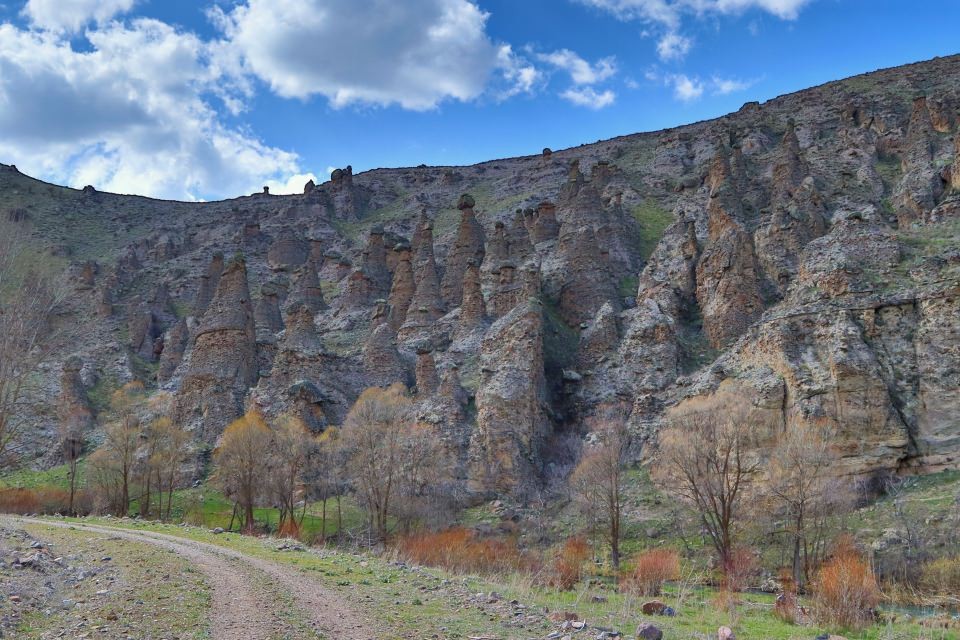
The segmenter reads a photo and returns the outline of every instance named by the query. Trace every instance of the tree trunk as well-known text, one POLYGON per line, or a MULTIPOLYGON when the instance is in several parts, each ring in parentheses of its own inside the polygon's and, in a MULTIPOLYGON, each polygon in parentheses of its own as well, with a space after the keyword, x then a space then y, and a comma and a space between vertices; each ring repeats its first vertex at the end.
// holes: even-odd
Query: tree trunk
POLYGON ((75 460, 70 460, 70 486, 69 507, 68 512, 70 516, 75 516, 74 504, 75 496, 75 490, 76 480, 75 482, 77 464, 75 460))
POLYGON ((322 501, 322 507, 321 530, 321 543, 324 544, 326 543, 326 515, 327 499, 325 496, 322 501))
POLYGON ((342 521, 341 500, 341 496, 337 494, 336 498, 337 508, 337 538, 340 539, 342 530, 342 521))

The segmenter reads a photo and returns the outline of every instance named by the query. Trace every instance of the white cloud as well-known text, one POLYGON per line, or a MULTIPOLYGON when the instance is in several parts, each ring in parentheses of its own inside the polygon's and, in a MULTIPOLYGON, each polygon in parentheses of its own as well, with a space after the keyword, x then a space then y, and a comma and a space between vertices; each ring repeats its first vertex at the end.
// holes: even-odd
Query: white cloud
POLYGON ((715 94, 724 95, 744 90, 753 85, 755 81, 746 81, 729 78, 722 78, 714 75, 711 79, 712 90, 715 94))
POLYGON ((269 187, 271 194, 279 195, 298 194, 303 193, 304 187, 308 181, 313 180, 316 185, 326 180, 320 180, 311 172, 307 173, 299 173, 291 176, 285 180, 267 180, 265 184, 269 187))
POLYGON ((607 79, 616 73, 616 66, 614 57, 603 58, 595 63, 591 64, 574 52, 568 49, 562 49, 546 54, 538 54, 538 59, 570 74, 571 79, 575 85, 592 85, 607 79))
POLYGON ((120 14, 126 13, 132 9, 137 0, 28 0, 21 13, 36 27, 56 31, 76 32, 91 22, 103 23, 120 14))
POLYGON ((597 110, 604 108, 614 103, 616 95, 613 91, 607 90, 600 92, 588 86, 589 87, 570 88, 560 94, 561 97, 575 105, 597 110))
POLYGON ((691 77, 685 74, 672 74, 663 77, 664 83, 673 88, 675 98, 685 102, 690 102, 700 99, 706 91, 714 95, 725 95, 744 90, 755 84, 756 80, 743 80, 713 76, 707 82, 695 76, 691 77))
POLYGON ((244 82, 230 74, 229 61, 224 61, 218 47, 155 20, 139 19, 125 25, 116 22, 85 32, 89 45, 77 51, 67 39, 50 31, 24 31, 10 24, 0 25, 0 156, 29 173, 76 187, 91 184, 102 190, 183 199, 231 196, 257 189, 268 181, 299 173, 297 155, 265 144, 249 133, 224 124, 206 96, 216 95, 243 102, 244 82))
POLYGON ((501 73, 503 87, 495 91, 496 97, 501 101, 519 94, 533 94, 545 81, 544 74, 534 65, 530 61, 514 52, 509 44, 499 46, 497 58, 497 65, 501 73))
POLYGON ((225 33, 229 43, 246 68, 283 97, 304 99, 317 95, 325 96, 335 108, 353 104, 387 105, 396 104, 411 110, 428 110, 449 99, 468 101, 481 95, 498 64, 498 48, 486 34, 487 14, 469 0, 405 0, 401 3, 372 0, 246 0, 227 12, 215 7, 210 14, 225 33))
POLYGON ((656 23, 672 29, 678 27, 684 14, 700 16, 712 14, 736 14, 751 10, 760 10, 786 20, 796 19, 801 9, 814 0, 576 0, 581 3, 607 12, 622 20, 640 20, 645 22, 656 23))
POLYGON ((673 87, 675 97, 681 101, 688 102, 696 100, 700 98, 704 92, 704 86, 700 79, 688 77, 685 73, 668 76, 668 81, 673 87))
POLYGON ((784 20, 795 20, 803 8, 815 0, 573 0, 579 3, 606 12, 623 21, 635 20, 652 26, 654 31, 662 31, 663 34, 657 44, 658 55, 664 60, 681 60, 690 49, 692 42, 678 35, 678 31, 683 25, 687 16, 698 18, 720 15, 736 15, 752 10, 762 11, 784 20))
POLYGON ((679 61, 683 59, 690 50, 693 43, 691 39, 676 32, 671 31, 662 36, 657 44, 657 53, 661 60, 668 61, 679 61))

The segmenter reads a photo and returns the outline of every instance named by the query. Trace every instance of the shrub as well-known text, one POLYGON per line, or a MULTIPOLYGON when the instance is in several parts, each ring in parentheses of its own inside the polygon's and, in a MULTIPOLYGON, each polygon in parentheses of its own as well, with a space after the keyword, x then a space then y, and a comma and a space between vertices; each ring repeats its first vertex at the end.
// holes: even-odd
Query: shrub
POLYGON ((581 537, 574 537, 566 541, 558 551, 554 559, 551 584, 561 590, 570 590, 579 582, 582 576, 582 568, 584 563, 590 555, 590 548, 587 542, 581 537))
POLYGON ((960 593, 960 555, 952 557, 946 557, 926 562, 921 569, 920 586, 924 592, 934 595, 954 595, 960 593))
POLYGON ((722 582, 724 587, 730 591, 739 592, 744 590, 750 586, 750 582, 759 574, 760 567, 757 555, 753 550, 747 547, 735 547, 731 552, 723 568, 724 573, 722 582))
POLYGON ((871 566, 849 542, 844 539, 832 557, 822 566, 815 584, 815 616, 822 623, 853 629, 863 626, 871 622, 873 617, 873 610, 879 602, 880 592, 871 566))
POLYGON ((680 571, 680 561, 679 554, 673 549, 652 549, 641 553, 636 557, 634 570, 621 581, 622 587, 631 592, 644 596, 659 596, 664 582, 679 579, 680 571))
MULTIPOLYGON (((12 488, 0 490, 0 512, 10 513, 22 515, 39 514, 51 515, 56 514, 66 514, 69 508, 69 491, 64 489, 49 487, 40 487, 36 488, 12 488)), ((78 490, 75 495, 74 508, 78 514, 88 514, 92 509, 92 499, 88 491, 78 490)))
POLYGON ((459 573, 495 574, 534 569, 536 564, 530 556, 521 552, 513 539, 493 538, 478 538, 473 531, 460 527, 456 527, 436 532, 425 532, 402 538, 396 544, 397 552, 408 561, 423 565, 439 567, 459 573))

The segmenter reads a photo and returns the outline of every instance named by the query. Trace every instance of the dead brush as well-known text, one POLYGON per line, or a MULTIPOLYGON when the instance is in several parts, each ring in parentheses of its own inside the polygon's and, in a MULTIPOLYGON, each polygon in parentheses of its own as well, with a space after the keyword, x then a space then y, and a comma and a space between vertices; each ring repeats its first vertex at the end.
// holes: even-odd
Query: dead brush
POLYGON ((583 566, 590 555, 590 545, 581 537, 574 537, 566 541, 557 552, 554 558, 552 576, 550 581, 551 585, 562 591, 569 591, 582 579, 583 566))
POLYGON ((665 582, 678 580, 680 575, 680 558, 678 553, 671 549, 652 549, 641 553, 635 558, 633 571, 621 579, 620 586, 623 591, 634 593, 641 596, 659 596, 665 582))
POLYGON ((834 554, 821 568, 815 584, 814 615, 821 623, 834 625, 842 628, 855 629, 868 625, 873 621, 874 611, 880 600, 880 591, 872 568, 849 540, 840 540, 834 554))
POLYGON ((408 561, 427 566, 439 567, 455 573, 469 573, 490 575, 516 572, 532 571, 536 566, 535 558, 521 551, 513 538, 480 538, 471 530, 460 527, 435 532, 424 532, 401 538, 395 544, 398 555, 408 561))

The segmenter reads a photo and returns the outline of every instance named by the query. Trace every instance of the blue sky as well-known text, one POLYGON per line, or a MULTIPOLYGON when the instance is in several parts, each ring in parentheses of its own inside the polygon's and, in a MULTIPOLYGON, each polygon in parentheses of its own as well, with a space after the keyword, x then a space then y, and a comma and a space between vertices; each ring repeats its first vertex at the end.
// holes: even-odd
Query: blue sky
POLYGON ((275 191, 298 191, 309 176, 324 181, 330 168, 352 164, 356 171, 385 166, 463 164, 566 147, 633 132, 659 129, 721 115, 742 105, 858 73, 959 52, 960 2, 910 2, 890 0, 222 0, 0 0, 0 160, 41 178, 78 187, 88 183, 107 190, 181 199, 208 199, 245 194, 269 183, 275 191))

